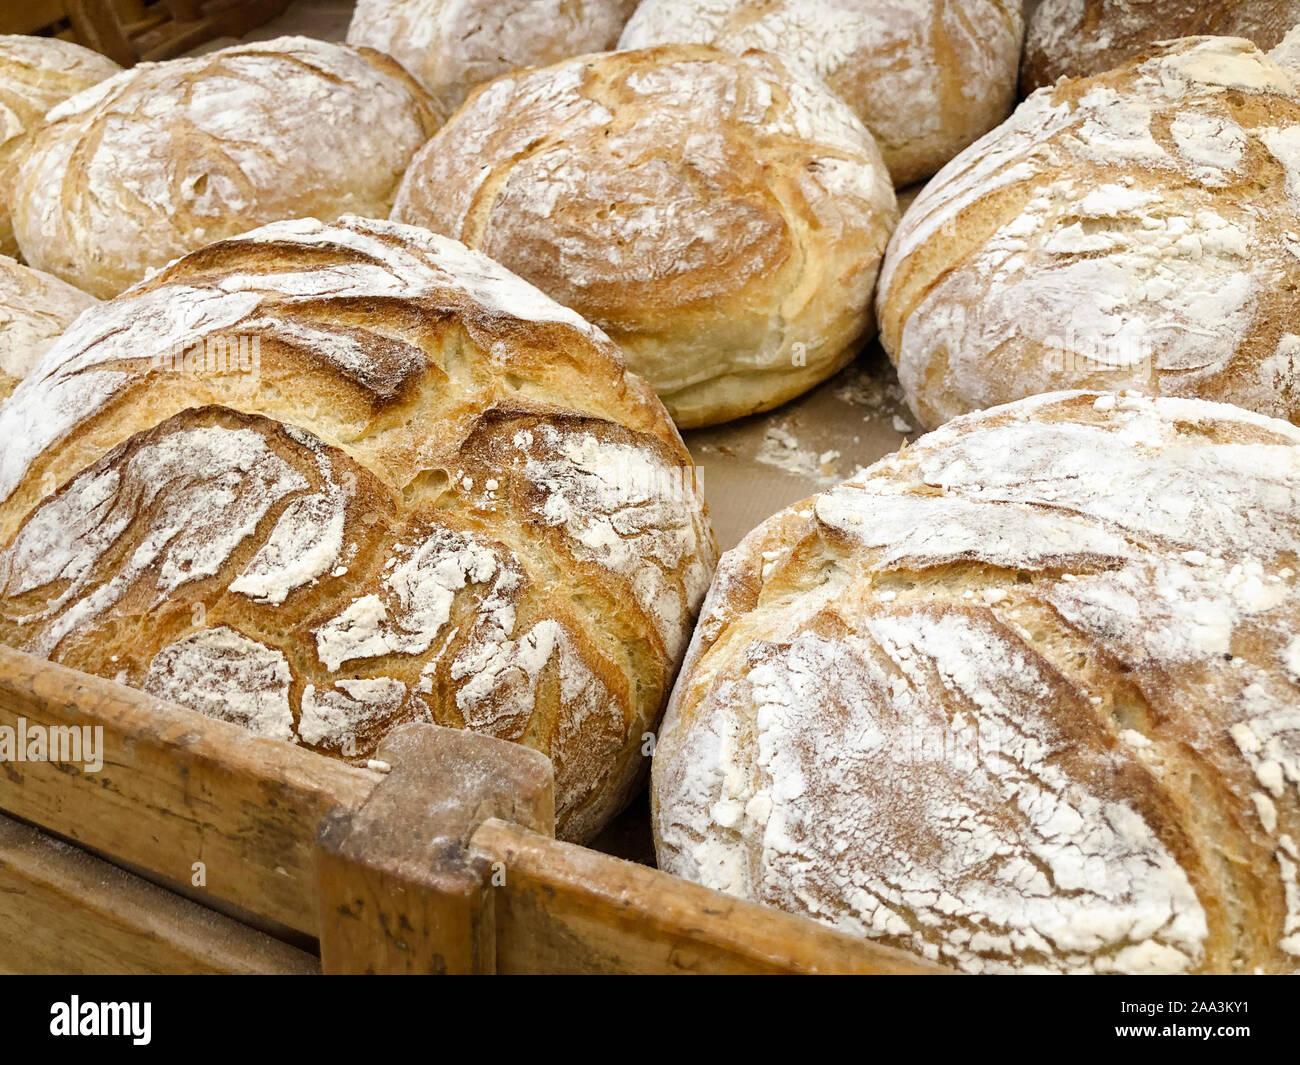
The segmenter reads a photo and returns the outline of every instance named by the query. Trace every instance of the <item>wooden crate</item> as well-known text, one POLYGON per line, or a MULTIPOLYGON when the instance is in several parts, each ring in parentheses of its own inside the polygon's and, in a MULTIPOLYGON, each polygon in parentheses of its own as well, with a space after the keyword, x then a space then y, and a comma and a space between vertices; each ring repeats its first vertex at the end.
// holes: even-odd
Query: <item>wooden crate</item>
POLYGON ((0 727, 102 727, 103 769, 49 761, 0 761, 0 938, 0 971, 46 972, 609 973, 919 973, 939 971, 914 957, 836 932, 811 921, 725 896, 649 868, 554 839, 553 776, 548 758, 518 745, 432 725, 406 725, 390 734, 376 757, 392 768, 362 769, 160 701, 142 693, 0 646, 0 727))
POLYGON ((171 58, 218 37, 240 37, 284 12, 290 0, 0 0, 0 33, 60 36, 98 51, 126 67, 141 61, 171 58))

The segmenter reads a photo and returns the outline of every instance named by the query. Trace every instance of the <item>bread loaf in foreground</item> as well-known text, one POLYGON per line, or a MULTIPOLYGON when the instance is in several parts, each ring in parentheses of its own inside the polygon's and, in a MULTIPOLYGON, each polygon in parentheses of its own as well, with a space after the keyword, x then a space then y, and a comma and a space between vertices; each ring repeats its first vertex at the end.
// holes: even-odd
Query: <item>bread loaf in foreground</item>
POLYGON ((386 218, 401 177, 415 152, 437 128, 440 115, 432 100, 395 61, 378 53, 298 36, 226 48, 203 56, 140 65, 58 106, 32 140, 15 174, 12 205, 16 234, 26 261, 104 299, 182 254, 267 222, 310 215, 330 220, 346 213, 386 218))
POLYGON ((1300 261, 1300 98, 1288 73, 1244 39, 1195 38, 1159 46, 1155 54, 1098 77, 1062 82, 1027 99, 1007 122, 954 159, 913 203, 892 239, 882 272, 878 300, 882 343, 896 365, 910 405, 924 426, 934 427, 959 414, 1062 388, 1126 389, 1223 401, 1294 422, 1300 421, 1300 261))
POLYGON ((897 187, 928 178, 959 151, 1007 117, 1014 103, 1024 25, 1021 0, 709 0, 643 0, 623 33, 619 46, 626 49, 676 42, 714 45, 737 53, 756 48, 786 56, 820 75, 872 131, 897 187))
POLYGON ((0 402, 7 398, 18 384, 35 366, 45 353, 82 311, 98 302, 91 296, 50 275, 27 267, 6 256, 0 256, 0 402))
POLYGON ((435 98, 449 115, 476 85, 516 69, 546 65, 575 56, 613 48, 637 0, 358 0, 347 37, 350 44, 370 47, 394 56, 435 98))
POLYGON ((1300 22, 1300 0, 1055 0, 1043 0, 1029 18, 1021 69, 1021 90, 1026 95, 1063 77, 1082 77, 1100 74, 1139 56, 1156 43, 1177 38, 1202 35, 1232 36, 1249 39, 1263 51, 1275 47, 1291 27, 1300 22))
POLYGON ((656 745, 652 795, 659 862, 666 871, 972 972, 1297 972, 1300 955, 1300 429, 1220 403, 1060 392, 960 418, 834 489, 771 518, 722 560, 656 745))
POLYGON ((497 79, 480 88, 416 157, 399 191, 392 218, 454 237, 482 250, 606 331, 624 350, 630 368, 653 384, 680 427, 707 425, 772 408, 841 370, 874 330, 871 297, 885 244, 897 218, 892 186, 871 136, 850 111, 817 80, 762 52, 738 57, 708 47, 683 45, 590 56, 497 79))
POLYGON ((110 59, 82 46, 61 39, 18 35, 0 35, 0 255, 15 256, 18 252, 7 199, 14 179, 12 167, 47 112, 64 100, 118 73, 122 69, 110 59))
POLYGON ((486 258, 444 238, 384 221, 282 222, 202 249, 81 317, 0 412, 0 642, 127 684, 273 737, 363 762, 395 724, 425 719, 527 744, 555 762, 560 830, 569 839, 587 839, 628 800, 641 777, 643 735, 655 727, 712 570, 715 549, 689 457, 661 405, 600 332, 486 258))

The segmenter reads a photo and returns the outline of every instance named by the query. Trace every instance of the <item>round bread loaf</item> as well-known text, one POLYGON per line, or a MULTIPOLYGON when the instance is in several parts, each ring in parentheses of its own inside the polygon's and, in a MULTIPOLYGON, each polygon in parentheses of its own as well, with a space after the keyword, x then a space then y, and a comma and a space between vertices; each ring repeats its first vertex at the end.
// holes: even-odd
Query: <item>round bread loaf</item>
POLYGON ((555 764, 560 832, 585 840, 626 803, 642 775, 642 737, 658 720, 715 561, 712 537, 687 452, 651 389, 624 371, 618 348, 597 330, 481 255, 423 230, 347 217, 338 223, 283 222, 201 249, 80 318, 0 413, 0 641, 324 753, 365 760, 394 725, 422 719, 525 743, 549 755, 555 764))
POLYGON ((0 401, 6 399, 18 384, 34 367, 47 350, 81 312, 99 301, 55 277, 27 267, 6 256, 0 255, 0 401))
POLYGON ((268 42, 236 46, 196 58, 140 65, 57 107, 34 137, 17 170, 12 206, 17 239, 28 262, 100 297, 111 297, 152 270, 191 250, 266 222, 307 215, 333 219, 347 212, 386 218, 403 172, 416 151, 438 127, 436 111, 428 95, 391 59, 374 52, 303 38, 282 38, 268 42))
POLYGON ((1005 119, 1013 105, 1024 25, 1020 0, 709 0, 644 0, 626 27, 619 46, 632 49, 670 42, 710 44, 738 53, 754 47, 788 56, 820 74, 872 131, 896 186, 928 178, 960 150, 1005 119))
POLYGON ((885 244, 897 219, 893 190, 869 132, 819 82, 791 72, 778 58, 761 52, 739 57, 701 46, 669 46, 649 50, 603 54, 499 79, 481 88, 416 157, 399 191, 392 218, 432 229, 480 249, 607 331, 624 349, 631 369, 650 380, 681 427, 707 425, 774 407, 842 369, 874 329, 871 298, 885 244))
POLYGON ((1226 401, 1270 415, 1300 422, 1300 310, 1293 295, 1300 285, 1300 102, 1286 73, 1247 41, 1229 38, 1198 38, 1161 45, 1155 55, 1095 78, 1063 82, 1026 100, 1009 121, 955 159, 917 198, 894 235, 881 278, 879 301, 882 342, 894 362, 914 413, 929 428, 961 413, 1060 388, 1125 389, 1226 401))
POLYGON ((965 971, 1300 971, 1300 429, 1220 403, 1087 393, 1057 393, 961 418, 839 486, 768 520, 722 560, 656 745, 652 791, 659 864, 670 872, 744 898, 778 906, 965 971))
POLYGON ((519 68, 551 64, 570 57, 613 48, 637 0, 359 0, 346 38, 350 44, 368 46, 392 55, 412 73, 450 114, 477 84, 519 68))
POLYGON ((82 46, 55 38, 8 35, 0 35, 0 255, 15 256, 18 252, 8 205, 8 192, 14 180, 11 167, 46 112, 69 97, 119 72, 121 68, 111 60, 82 46))
POLYGON ((1026 95, 1061 78, 1091 76, 1111 69, 1147 52, 1154 43, 1203 34, 1247 38, 1264 51, 1276 46, 1290 28, 1300 22, 1300 0, 1138 0, 1043 0, 1029 18, 1021 71, 1021 90, 1026 95))

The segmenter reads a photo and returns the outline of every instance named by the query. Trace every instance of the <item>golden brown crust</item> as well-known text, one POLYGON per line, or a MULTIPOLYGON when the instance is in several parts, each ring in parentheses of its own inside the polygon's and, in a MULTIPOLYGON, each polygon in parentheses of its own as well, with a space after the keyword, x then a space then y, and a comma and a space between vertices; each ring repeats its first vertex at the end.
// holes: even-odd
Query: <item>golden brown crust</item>
POLYGON ((477 84, 518 69, 551 64, 575 56, 612 49, 637 0, 358 0, 348 32, 348 43, 373 47, 393 56, 420 81, 448 115, 454 112, 477 84))
POLYGON ((710 424, 775 406, 837 371, 874 327, 869 302, 884 243, 896 219, 892 190, 870 137, 848 110, 822 87, 792 74, 776 58, 755 52, 740 58, 699 46, 674 46, 588 57, 495 80, 480 89, 416 158, 399 191, 392 218, 456 237, 484 251, 606 330, 626 352, 630 367, 654 384, 680 426, 710 424))
POLYGON ((52 276, 27 267, 0 254, 0 402, 7 398, 53 343, 81 312, 96 302, 94 298, 52 276))
POLYGON ((15 177, 12 168, 46 113, 64 100, 120 72, 121 68, 109 58, 74 43, 53 38, 0 34, 0 255, 17 256, 19 251, 13 230, 7 198, 15 177))
POLYGON ((723 0, 643 0, 624 32, 620 48, 639 48, 671 42, 709 44, 740 54, 755 47, 787 56, 822 77, 872 131, 896 186, 928 179, 954 155, 1004 119, 1014 105, 1017 69, 1024 28, 1020 0, 723 0))
POLYGON ((1300 714, 1300 430, 1229 406, 1186 400, 1060 392, 961 418, 830 492, 781 512, 723 557, 657 742, 652 790, 660 865, 710 886, 781 906, 968 970, 1292 972, 1300 968, 1300 714))
POLYGON ((598 331, 482 256, 423 230, 352 218, 328 227, 314 221, 280 223, 191 254, 80 320, 0 419, 0 640, 329 754, 365 761, 393 725, 421 718, 527 743, 555 760, 561 829, 568 838, 588 839, 629 799, 643 770, 641 738, 658 717, 713 565, 715 548, 688 454, 662 407, 643 383, 624 372, 618 349, 598 331))
POLYGON ((1300 160, 1292 148, 1300 125, 1300 107, 1290 75, 1245 40, 1195 38, 1160 46, 1151 55, 1095 78, 1065 81, 1024 101, 1010 120, 959 156, 915 201, 892 239, 877 293, 882 343, 897 366, 909 402, 922 423, 931 428, 959 414, 1060 388, 1126 389, 1220 400, 1293 421, 1300 419, 1300 343, 1290 291, 1300 283, 1292 235, 1300 230, 1300 160))
POLYGON ((426 92, 392 59, 375 51, 291 36, 162 63, 145 63, 52 112, 15 171, 12 206, 18 240, 28 261, 104 299, 117 294, 150 271, 203 245, 277 219, 310 216, 331 220, 347 213, 385 217, 401 177, 416 150, 435 132, 443 116, 426 92))

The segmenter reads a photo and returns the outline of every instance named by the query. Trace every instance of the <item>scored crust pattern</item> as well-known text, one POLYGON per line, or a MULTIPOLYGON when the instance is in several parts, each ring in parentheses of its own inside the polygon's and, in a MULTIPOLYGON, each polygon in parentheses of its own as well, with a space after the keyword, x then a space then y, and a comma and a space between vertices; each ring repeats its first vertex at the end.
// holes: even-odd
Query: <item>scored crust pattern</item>
POLYGON ((831 491, 771 518, 722 560, 657 743, 652 792, 660 866, 711 887, 794 911, 968 971, 1294 971, 1300 962, 1300 429, 1227 406, 1195 401, 1066 392, 959 419, 831 491))
POLYGON ((16 168, 12 203, 15 232, 28 262, 102 298, 112 297, 148 272, 191 250, 268 222, 309 215, 329 220, 347 213, 385 218, 410 158, 437 129, 441 115, 428 95, 395 61, 376 52, 296 36, 226 48, 204 56, 137 65, 54 108, 16 168))
POLYGON ((644 0, 626 27, 619 47, 638 48, 671 42, 707 44, 738 52, 757 48, 785 56, 822 77, 872 131, 896 185, 900 187, 927 178, 963 148, 1003 120, 1013 106, 1024 24, 1019 0, 665 0, 644 0))
POLYGON ((961 413, 1064 387, 1140 391, 1224 401, 1292 421, 1300 420, 1300 330, 1293 297, 1300 284, 1300 100, 1287 73, 1245 40, 1198 38, 1162 46, 1156 55, 1092 79, 1066 81, 1027 100, 1006 123, 954 159, 913 203, 892 239, 882 272, 878 300, 882 342, 896 365, 909 402, 923 424, 931 428, 961 413))
POLYGON ((806 390, 843 366, 874 327, 871 298, 885 243, 898 217, 891 185, 871 137, 849 109, 817 82, 792 72, 776 57, 754 52, 740 58, 703 46, 666 47, 586 57, 497 79, 481 88, 416 157, 397 196, 392 218, 433 229, 480 249, 607 331, 626 351, 630 368, 650 380, 681 426, 707 425, 769 408, 806 390))
POLYGON ((624 371, 617 348, 594 328, 482 256, 441 237, 390 222, 281 222, 196 252, 80 319, 0 413, 0 640, 280 738, 364 762, 387 730, 406 720, 430 720, 530 744, 555 760, 561 831, 585 839, 624 804, 640 773, 642 734, 654 727, 714 564, 713 540, 688 455, 654 394, 624 371))

